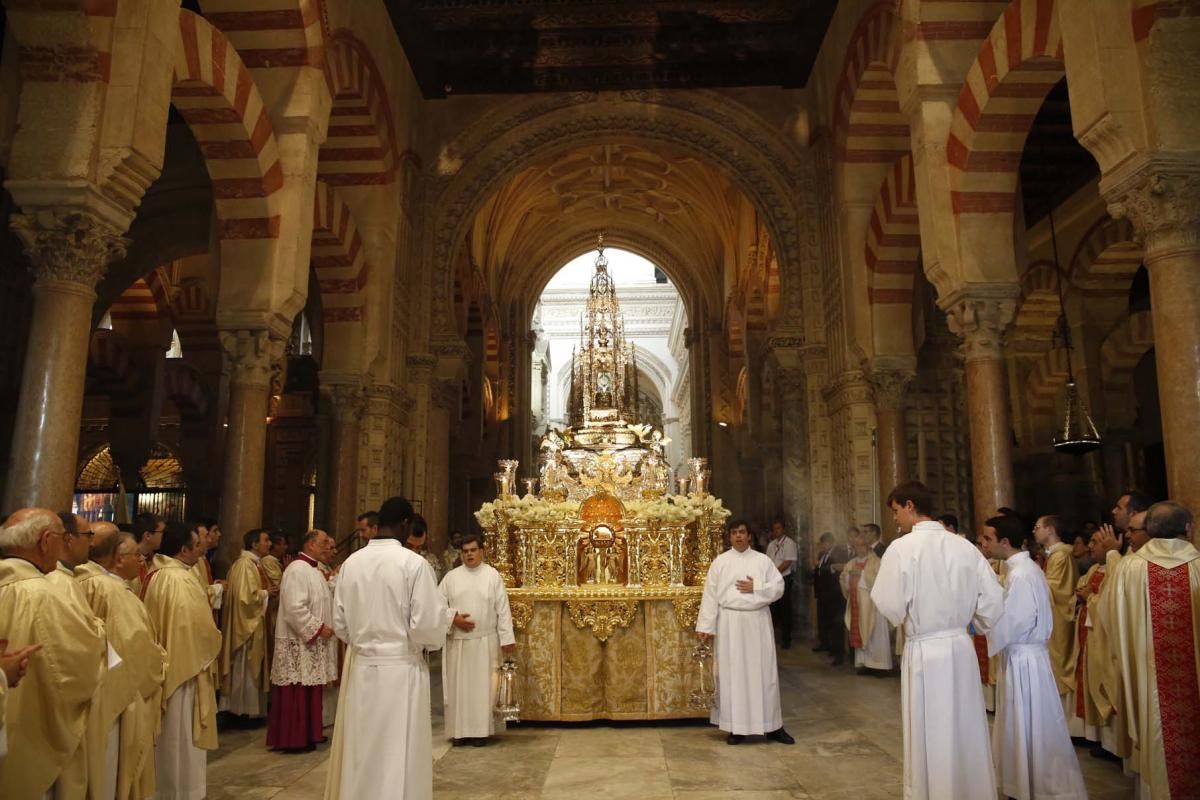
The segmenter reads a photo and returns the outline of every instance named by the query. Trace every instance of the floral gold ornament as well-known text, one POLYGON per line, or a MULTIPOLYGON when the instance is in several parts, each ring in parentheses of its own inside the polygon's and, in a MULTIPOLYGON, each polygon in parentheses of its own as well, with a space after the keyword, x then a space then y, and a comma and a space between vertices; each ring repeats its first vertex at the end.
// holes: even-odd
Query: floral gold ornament
POLYGON ((616 601, 570 601, 566 604, 572 620, 578 628, 591 628, 596 638, 602 642, 610 638, 617 627, 628 628, 638 611, 638 603, 628 600, 616 601))

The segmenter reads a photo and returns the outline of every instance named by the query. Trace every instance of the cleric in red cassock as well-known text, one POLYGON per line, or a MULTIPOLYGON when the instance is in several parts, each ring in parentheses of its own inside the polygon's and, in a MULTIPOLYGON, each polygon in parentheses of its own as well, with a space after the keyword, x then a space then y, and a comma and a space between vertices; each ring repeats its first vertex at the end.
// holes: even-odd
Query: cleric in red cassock
POLYGON ((324 740, 322 717, 322 699, 325 686, 337 678, 337 643, 333 631, 333 592, 320 565, 329 563, 335 543, 325 531, 313 530, 306 533, 301 554, 284 569, 280 587, 278 616, 276 621, 274 658, 271 671, 271 689, 267 739, 268 748, 285 750, 308 750, 324 740))

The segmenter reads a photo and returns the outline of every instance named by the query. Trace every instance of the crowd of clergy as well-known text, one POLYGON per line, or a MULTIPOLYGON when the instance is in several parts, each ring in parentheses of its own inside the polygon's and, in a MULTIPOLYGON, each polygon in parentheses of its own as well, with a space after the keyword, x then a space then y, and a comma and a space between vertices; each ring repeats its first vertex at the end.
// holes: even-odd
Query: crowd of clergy
MULTIPOLYGON (((823 537, 813 568, 820 615, 839 612, 859 670, 889 675, 893 653, 900 655, 905 798, 995 798, 1087 800, 1076 746, 1089 747, 1091 756, 1119 762, 1134 781, 1136 797, 1158 800, 1200 798, 1200 773, 1193 754, 1200 730, 1200 552, 1193 546, 1193 512, 1174 501, 1154 503, 1137 491, 1123 492, 1112 511, 1113 524, 1090 524, 1074 537, 1057 515, 1028 519, 1009 508, 987 518, 974 543, 957 532, 954 517, 933 518, 933 493, 916 481, 898 486, 888 499, 901 535, 884 548, 871 531, 850 530, 850 552, 839 554, 832 536, 823 537), (841 598, 831 595, 828 577, 841 587, 841 598), (990 734, 986 713, 994 712, 990 734)), ((827 649, 840 664, 843 642, 827 621, 816 649, 827 649)))
POLYGON ((404 498, 392 498, 381 511, 360 515, 356 551, 336 569, 337 543, 322 530, 310 530, 291 549, 285 535, 255 529, 243 535, 242 552, 219 581, 211 564, 222 533, 215 521, 171 522, 143 513, 128 527, 39 508, 21 509, 4 519, 0 537, 0 794, 4 800, 143 800, 150 797, 195 800, 207 796, 207 754, 218 747, 218 731, 266 726, 266 745, 273 750, 304 753, 325 741, 335 716, 329 797, 429 797, 432 766, 428 673, 428 652, 442 648, 447 730, 457 744, 481 746, 497 730, 492 711, 496 665, 515 643, 503 580, 485 563, 478 536, 458 536, 443 561, 424 554, 426 525, 404 498))
MULTIPOLYGON (((218 581, 210 562, 222 535, 216 522, 175 523, 144 513, 125 532, 114 524, 33 507, 12 513, 0 530, 0 796, 6 800, 86 798, 204 798, 208 752, 217 748, 219 729, 266 726, 266 746, 279 751, 307 751, 324 742, 332 723, 326 798, 430 798, 432 790, 431 652, 440 650, 446 734, 455 746, 484 746, 502 725, 493 713, 497 667, 516 645, 503 578, 485 562, 481 536, 456 534, 441 559, 426 552, 427 526, 403 497, 358 518, 357 548, 336 567, 337 545, 324 531, 308 531, 291 555, 286 538, 260 529, 244 534, 240 556, 218 581)), ((1093 525, 1083 544, 1053 515, 1030 520, 1007 508, 988 518, 974 542, 956 533, 953 519, 932 517, 932 492, 917 482, 897 486, 888 499, 900 535, 885 547, 874 524, 850 530, 847 548, 825 534, 808 566, 818 595, 818 648, 841 662, 848 644, 859 671, 892 676, 899 655, 906 799, 995 798, 1082 800, 1087 797, 1075 745, 1091 746, 1091 755, 1120 762, 1143 799, 1200 798, 1194 749, 1200 735, 1200 552, 1192 545, 1193 513, 1173 501, 1154 503, 1134 490, 1120 495, 1109 525, 1093 525)), ((777 521, 761 553, 744 521, 729 525, 729 549, 713 561, 706 578, 695 632, 712 647, 716 687, 711 719, 735 746, 756 737, 788 745, 795 742, 784 728, 773 621, 782 628, 782 648, 791 646, 790 590, 800 572, 797 546, 777 521)))

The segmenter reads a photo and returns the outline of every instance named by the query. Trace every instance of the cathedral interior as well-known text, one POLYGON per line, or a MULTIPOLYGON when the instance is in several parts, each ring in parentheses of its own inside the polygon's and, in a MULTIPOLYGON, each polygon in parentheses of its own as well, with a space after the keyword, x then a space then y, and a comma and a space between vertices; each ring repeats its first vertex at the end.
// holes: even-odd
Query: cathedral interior
POLYGON ((225 564, 249 528, 326 529, 345 541, 358 513, 403 493, 428 520, 435 552, 492 492, 496 459, 536 460, 546 362, 534 313, 549 281, 567 261, 593 253, 597 239, 650 261, 679 296, 672 379, 655 387, 659 411, 669 404, 678 459, 708 457, 713 489, 736 514, 764 523, 782 514, 805 548, 821 533, 877 519, 894 536, 882 500, 901 479, 921 478, 968 531, 1001 506, 1094 519, 1128 486, 1200 508, 1200 472, 1186 466, 1189 431, 1200 427, 1200 153, 1195 136, 1200 19, 1193 4, 1147 0, 695 0, 690 2, 459 0, 5 0, 0 18, 0 167, 3 171, 1 303, 8 330, 0 350, 0 474, 5 510, 34 505, 112 516, 114 507, 221 519, 225 564))

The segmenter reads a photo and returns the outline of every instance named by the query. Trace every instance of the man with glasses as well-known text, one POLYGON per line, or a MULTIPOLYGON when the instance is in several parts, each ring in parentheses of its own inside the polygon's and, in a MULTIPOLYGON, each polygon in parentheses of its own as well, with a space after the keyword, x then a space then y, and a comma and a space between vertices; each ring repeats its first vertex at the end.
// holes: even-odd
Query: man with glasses
POLYGON ((131 583, 131 588, 140 597, 144 595, 144 583, 149 572, 162 564, 156 563, 155 556, 160 548, 163 539, 165 528, 165 521, 158 515, 149 512, 136 515, 132 528, 132 533, 137 540, 144 562, 138 577, 131 583))
POLYGON ((149 797, 154 790, 153 745, 160 711, 157 700, 165 675, 165 653, 156 641, 146 609, 129 587, 127 579, 138 576, 143 559, 133 536, 122 532, 111 522, 100 522, 93 525, 88 561, 75 567, 76 579, 94 615, 103 621, 110 645, 123 660, 109 672, 101 691, 101 726, 107 737, 104 797, 149 797))
POLYGON ((6 641, 9 651, 40 643, 44 648, 31 659, 19 690, 10 692, 7 701, 8 756, 0 762, 0 796, 7 798, 40 798, 52 791, 59 797, 88 797, 88 755, 84 745, 84 732, 90 708, 104 673, 106 650, 103 628, 90 611, 79 608, 70 595, 55 588, 45 576, 58 568, 66 530, 56 513, 45 509, 25 508, 8 517, 0 531, 0 548, 5 556, 0 562, 0 641, 6 641))

